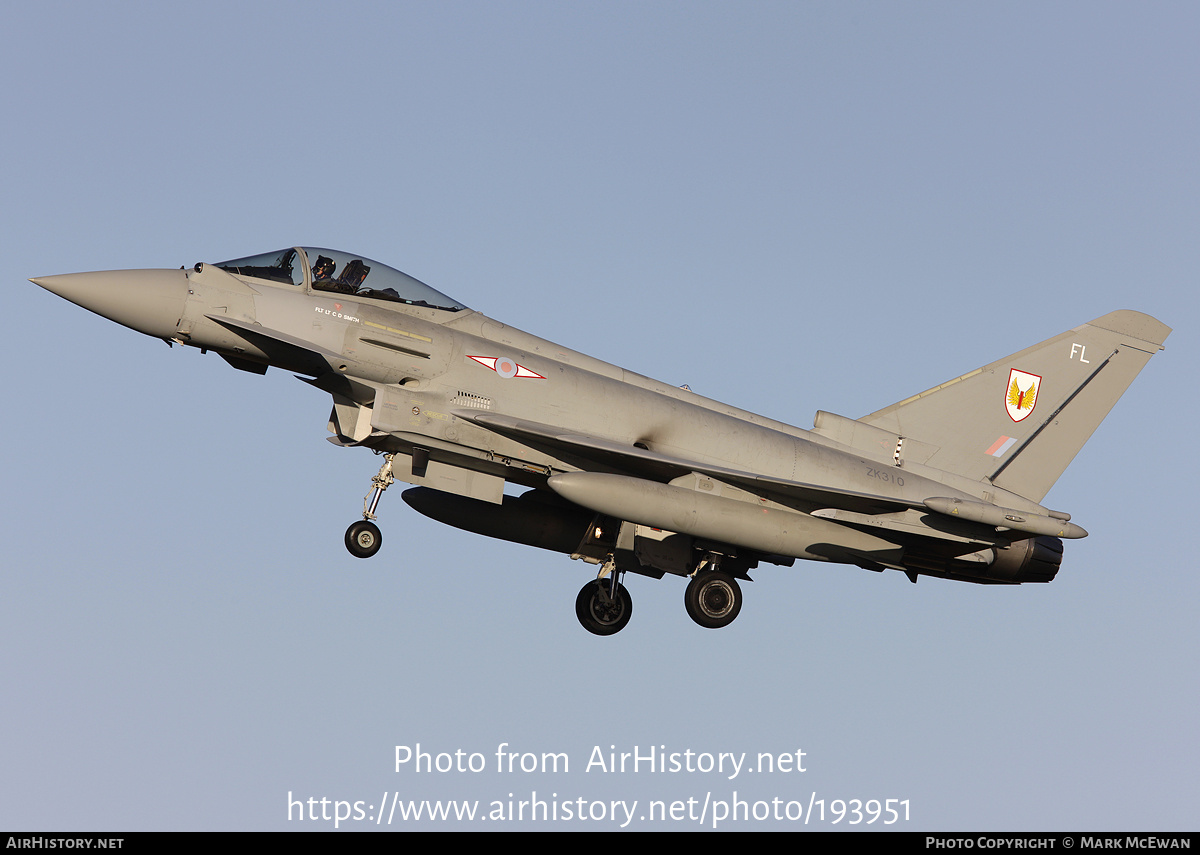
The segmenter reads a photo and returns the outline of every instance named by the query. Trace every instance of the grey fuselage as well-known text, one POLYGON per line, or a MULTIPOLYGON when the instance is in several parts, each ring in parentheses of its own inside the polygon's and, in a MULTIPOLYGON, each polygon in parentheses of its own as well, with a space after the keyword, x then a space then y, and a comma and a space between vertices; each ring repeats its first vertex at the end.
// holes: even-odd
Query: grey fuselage
POLYGON ((140 270, 44 277, 34 282, 80 305, 148 335, 218 353, 236 368, 263 374, 272 366, 297 373, 334 399, 328 427, 336 445, 365 447, 395 456, 389 475, 428 489, 408 500, 418 510, 462 528, 553 549, 649 575, 691 574, 708 559, 724 556, 739 576, 762 559, 783 564, 797 558, 847 563, 986 583, 1049 581, 1057 570, 1062 538, 1087 535, 1065 515, 999 486, 979 465, 995 459, 997 475, 1026 448, 1055 460, 1056 472, 1039 480, 1022 471, 1006 477, 1040 497, 1170 330, 1146 315, 1118 311, 1011 357, 1017 381, 1007 416, 1003 412, 1009 363, 996 362, 858 421, 820 411, 810 432, 644 377, 493 320, 388 267, 333 251, 296 248, 267 263, 267 256, 177 270, 140 270), (1049 418, 1020 425, 1044 394, 1040 375, 1065 370, 1071 377, 1042 408, 1049 418), (939 415, 970 410, 987 413, 968 438, 939 415), (1107 384, 1093 381, 1112 360, 1132 366, 1107 384), (940 441, 931 443, 897 430, 909 420, 940 441), (535 488, 528 502, 503 494, 508 483, 535 488), (967 471, 970 477, 926 463, 938 454, 967 471), (1085 419, 1077 424, 1059 416, 1071 402, 1085 419), (1096 369, 1084 354, 1113 353, 1096 369), (336 281, 323 277, 339 263, 345 273, 336 281), (588 547, 604 528, 606 540, 588 547))
MULTIPOLYGON (((506 479, 534 487, 552 472, 574 471, 579 467, 473 423, 473 415, 495 413, 677 457, 783 479, 886 495, 917 505, 933 495, 976 499, 1031 511, 1045 511, 1040 505, 988 485, 918 464, 896 466, 889 453, 869 460, 818 434, 763 417, 614 366, 468 310, 454 312, 237 278, 209 264, 188 273, 189 297, 177 337, 185 343, 267 362, 281 358, 212 319, 223 317, 285 335, 320 349, 334 372, 374 386, 375 397, 370 417, 373 433, 386 433, 362 444, 406 452, 405 444, 428 444, 454 457, 456 463, 496 474, 501 460, 506 479), (505 375, 473 358, 508 359, 539 377, 505 375)), ((303 373, 312 366, 286 363, 277 366, 303 373)))

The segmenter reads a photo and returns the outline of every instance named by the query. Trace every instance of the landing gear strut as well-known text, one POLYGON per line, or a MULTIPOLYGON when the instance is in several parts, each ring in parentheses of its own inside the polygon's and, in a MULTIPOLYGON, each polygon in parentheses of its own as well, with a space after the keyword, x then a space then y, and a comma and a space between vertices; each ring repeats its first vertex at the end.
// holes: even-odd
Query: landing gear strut
POLYGON ((632 599, 626 588, 617 580, 620 574, 616 569, 611 555, 601 569, 598 578, 584 585, 576 598, 576 614, 582 626, 591 633, 602 636, 614 635, 628 624, 632 613, 632 599))
POLYGON ((685 589, 685 607, 688 614, 696 623, 705 628, 722 628, 732 623, 739 613, 742 603, 742 593, 735 577, 719 569, 719 562, 711 562, 706 559, 697 570, 685 589))
POLYGON ((394 481, 392 470, 394 454, 390 453, 384 455, 385 460, 376 476, 372 480, 372 489, 364 499, 364 507, 363 520, 353 523, 347 530, 345 536, 345 544, 351 554, 359 558, 369 558, 378 552, 382 544, 381 532, 377 525, 372 521, 376 519, 375 511, 382 494, 394 481))

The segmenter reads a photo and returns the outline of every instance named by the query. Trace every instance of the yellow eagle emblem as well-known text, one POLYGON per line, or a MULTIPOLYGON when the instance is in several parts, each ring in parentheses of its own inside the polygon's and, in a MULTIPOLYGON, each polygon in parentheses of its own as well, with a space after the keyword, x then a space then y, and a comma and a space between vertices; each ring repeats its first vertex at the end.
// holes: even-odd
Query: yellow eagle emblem
POLYGON ((1037 390, 1036 383, 1031 383, 1027 389, 1021 390, 1016 379, 1014 379, 1009 389, 1008 398, 1008 402, 1010 406, 1018 410, 1025 410, 1032 409, 1034 405, 1037 390))
POLYGON ((1011 369, 1005 399, 1005 407, 1013 421, 1020 422, 1031 414, 1036 404, 1040 389, 1041 376, 1015 369, 1011 369))

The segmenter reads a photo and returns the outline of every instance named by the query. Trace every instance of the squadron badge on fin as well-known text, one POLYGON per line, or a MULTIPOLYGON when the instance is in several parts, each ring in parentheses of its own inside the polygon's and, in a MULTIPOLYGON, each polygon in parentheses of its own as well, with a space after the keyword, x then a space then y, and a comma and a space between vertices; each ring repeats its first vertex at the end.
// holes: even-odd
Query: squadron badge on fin
POLYGON ((1041 377, 1011 368, 1006 397, 1006 410, 1014 422, 1020 422, 1031 414, 1036 404, 1041 377))

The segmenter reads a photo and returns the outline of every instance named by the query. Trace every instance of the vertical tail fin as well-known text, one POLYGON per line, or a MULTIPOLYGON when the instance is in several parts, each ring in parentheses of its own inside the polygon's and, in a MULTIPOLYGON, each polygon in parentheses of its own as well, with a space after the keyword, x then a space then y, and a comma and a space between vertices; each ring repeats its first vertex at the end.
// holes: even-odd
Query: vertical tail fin
POLYGON ((1121 309, 858 420, 937 447, 926 464, 978 480, 987 480, 1000 487, 1039 502, 1155 352, 1160 351, 1171 329, 1149 315, 1121 309))

